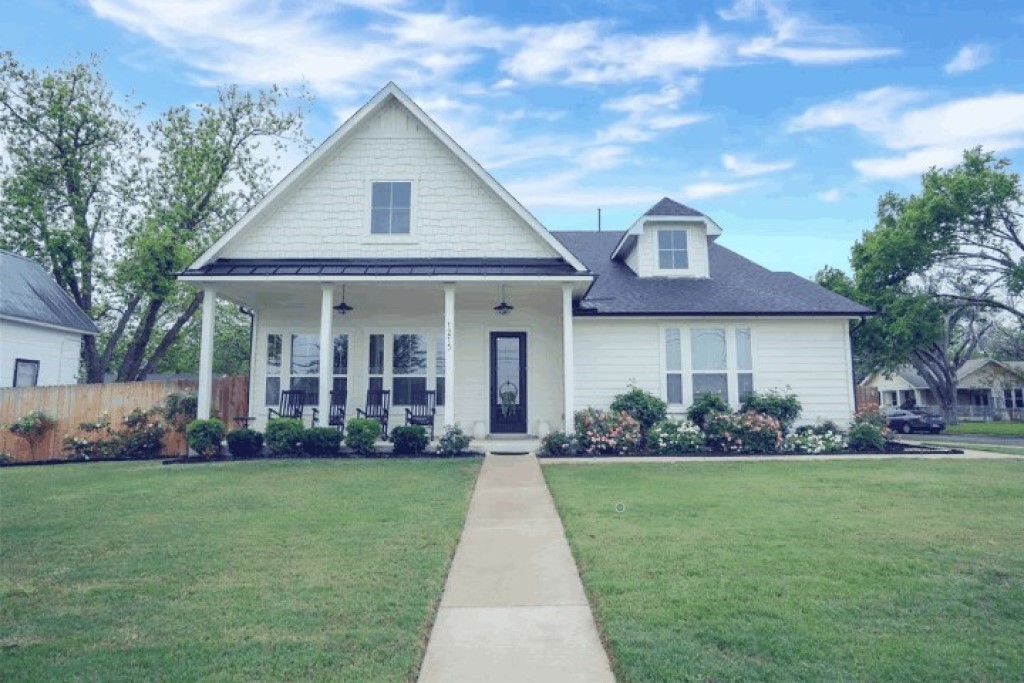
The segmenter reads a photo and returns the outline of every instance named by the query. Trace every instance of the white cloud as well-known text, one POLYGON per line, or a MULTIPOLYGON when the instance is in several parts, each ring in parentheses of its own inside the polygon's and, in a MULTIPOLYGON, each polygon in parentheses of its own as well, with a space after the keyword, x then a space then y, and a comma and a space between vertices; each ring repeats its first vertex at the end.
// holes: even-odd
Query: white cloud
POLYGON ((659 192, 648 187, 625 187, 618 185, 611 187, 601 187, 583 186, 581 173, 572 172, 533 180, 514 180, 504 183, 511 193, 526 206, 540 208, 576 208, 574 209, 653 204, 657 199, 659 192))
POLYGON ((756 182, 722 182, 708 181, 687 185, 682 188, 683 198, 689 200, 697 200, 729 195, 735 194, 760 185, 756 182))
POLYGON ((854 160, 853 165, 862 175, 872 178, 900 178, 916 175, 933 166, 943 167, 955 164, 960 158, 964 149, 980 145, 998 153, 1021 148, 1024 137, 1024 93, 998 93, 915 108, 908 107, 922 98, 922 93, 895 88, 883 88, 856 95, 851 99, 835 101, 812 107, 791 122, 789 127, 792 132, 846 126, 855 128, 876 141, 884 148, 898 154, 854 160))
POLYGON ((708 118, 702 114, 675 113, 684 97, 696 91, 700 80, 691 77, 679 84, 666 85, 660 91, 636 94, 606 101, 601 107, 606 110, 625 113, 625 117, 597 133, 598 143, 621 142, 637 143, 654 139, 660 131, 665 131, 697 123, 708 118))
POLYGON ((818 194, 818 198, 822 201, 828 203, 836 203, 842 199, 842 191, 838 188, 831 188, 818 194))
POLYGON ((944 69, 947 74, 958 74, 973 71, 982 68, 991 62, 992 58, 992 52, 988 45, 980 44, 969 44, 962 46, 953 59, 945 65, 944 69))
POLYGON ((752 159, 731 154, 723 154, 722 159, 723 167, 730 171, 735 175, 741 177, 749 177, 762 175, 787 170, 793 167, 795 162, 791 161, 771 162, 757 162, 752 159))

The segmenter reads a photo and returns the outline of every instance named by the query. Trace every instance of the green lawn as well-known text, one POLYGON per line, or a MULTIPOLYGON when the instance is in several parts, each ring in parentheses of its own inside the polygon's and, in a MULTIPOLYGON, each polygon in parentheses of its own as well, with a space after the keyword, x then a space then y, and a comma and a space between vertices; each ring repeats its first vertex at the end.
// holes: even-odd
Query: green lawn
POLYGON ((105 681, 282 680, 400 681, 414 679, 466 511, 480 461, 307 461, 300 460, 167 467, 151 463, 117 463, 0 470, 0 681, 101 680, 105 681))
POLYGON ((983 444, 952 443, 948 442, 923 442, 923 444, 942 448, 948 448, 952 447, 960 449, 1015 455, 1024 455, 1024 447, 1005 446, 999 445, 983 444))
POLYGON ((1024 422, 962 422, 957 424, 947 426, 945 433, 950 434, 1024 437, 1024 422))
POLYGON ((1024 461, 892 461, 563 465, 544 467, 620 681, 854 681, 1024 681, 1024 461))

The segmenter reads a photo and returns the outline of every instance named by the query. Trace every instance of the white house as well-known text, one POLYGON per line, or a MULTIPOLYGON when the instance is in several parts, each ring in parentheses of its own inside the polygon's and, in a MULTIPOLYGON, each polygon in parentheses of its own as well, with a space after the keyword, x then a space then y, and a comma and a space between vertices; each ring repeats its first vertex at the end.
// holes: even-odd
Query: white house
POLYGON ((98 334, 93 322, 44 270, 38 263, 24 257, 0 250, 0 387, 45 386, 77 383, 82 336, 98 334))
POLYGON ((772 272, 715 243, 723 230, 706 215, 665 198, 623 232, 550 232, 395 85, 389 83, 180 276, 205 291, 200 376, 200 414, 209 415, 215 298, 223 297, 255 311, 250 410, 260 427, 286 388, 303 390, 322 416, 344 399, 350 419, 374 389, 391 391, 391 426, 404 422, 404 405, 427 390, 436 392, 439 424, 459 424, 474 434, 542 434, 553 429, 571 429, 574 410, 606 406, 632 383, 662 396, 679 413, 702 391, 717 391, 735 406, 746 391, 775 389, 795 391, 804 405, 804 418, 848 421, 855 407, 848 324, 871 311, 791 273, 772 272))
MULTIPOLYGON (((1024 362, 980 358, 967 360, 957 373, 957 413, 963 418, 1013 420, 1024 420, 1024 362)), ((861 385, 873 388, 879 392, 879 403, 884 408, 894 408, 908 404, 941 412, 933 392, 928 386, 927 382, 909 366, 903 366, 888 376, 883 373, 872 373, 862 380, 861 385)))

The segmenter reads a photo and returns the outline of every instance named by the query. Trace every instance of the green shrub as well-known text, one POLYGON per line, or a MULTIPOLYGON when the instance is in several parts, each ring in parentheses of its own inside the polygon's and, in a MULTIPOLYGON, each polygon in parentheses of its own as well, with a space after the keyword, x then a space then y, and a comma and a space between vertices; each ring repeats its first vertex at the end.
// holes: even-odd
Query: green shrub
POLYGON ((575 437, 562 431, 555 431, 544 437, 541 442, 540 455, 551 456, 570 457, 578 454, 579 447, 575 437))
POLYGON ((640 452, 644 445, 644 435, 639 422, 630 415, 624 412, 615 413, 589 408, 574 414, 575 431, 580 450, 589 455, 626 455, 640 452))
POLYGON ((645 433, 655 424, 665 419, 667 414, 667 403, 651 393, 631 385, 630 390, 623 394, 616 396, 610 407, 612 412, 617 413, 624 412, 630 415, 638 422, 645 433))
POLYGON ((704 436, 699 427, 691 422, 679 422, 670 419, 657 422, 647 433, 647 446, 649 451, 654 454, 667 455, 698 452, 704 450, 704 436))
POLYGON ((313 427, 306 430, 302 438, 302 447, 304 452, 309 455, 320 456, 337 454, 340 448, 341 438, 341 434, 337 429, 330 427, 313 427))
POLYGON ((709 392, 700 394, 696 396, 693 403, 687 411, 687 418, 700 429, 704 430, 707 419, 710 415, 720 413, 729 413, 730 409, 728 405, 725 401, 719 394, 709 392))
POLYGON ((228 433, 226 438, 229 451, 231 455, 237 458, 250 458, 255 457, 261 454, 264 440, 264 435, 255 430, 247 428, 241 428, 228 433))
POLYGON ((706 446, 713 451, 725 453, 776 453, 783 445, 783 434, 778 419, 752 411, 740 414, 718 413, 708 416, 704 429, 706 446))
POLYGON ((301 454, 303 449, 302 445, 306 430, 300 420, 291 418, 275 418, 268 421, 265 436, 265 441, 270 452, 275 455, 284 456, 295 456, 301 454))
POLYGON ((461 428, 457 425, 453 425, 446 428, 443 434, 439 440, 436 452, 440 457, 455 457, 461 455, 468 449, 471 442, 471 437, 465 434, 461 428))
POLYGON ((186 430, 187 441, 190 448, 200 455, 209 458, 219 454, 223 437, 223 424, 217 419, 197 420, 188 423, 186 430))
POLYGON ((381 434, 381 424, 375 420, 363 418, 349 420, 346 426, 345 445, 360 455, 365 456, 373 455, 375 451, 375 444, 381 434))
POLYGON ((857 422, 850 428, 847 437, 847 441, 851 450, 856 451, 882 451, 887 440, 885 428, 876 425, 869 421, 857 422))
POLYGON ((773 390, 765 393, 752 393, 745 397, 741 403, 741 412, 747 412, 754 411, 775 418, 779 423, 784 433, 789 431, 793 424, 799 417, 802 409, 802 405, 795 394, 784 394, 773 390))
POLYGON ((170 394, 165 398, 162 410, 165 420, 169 427, 179 434, 185 435, 188 423, 197 418, 198 406, 197 394, 178 392, 170 394))
POLYGON ((111 446, 118 451, 115 457, 135 458, 144 459, 158 456, 163 450, 162 439, 166 430, 156 417, 162 412, 158 406, 146 411, 136 409, 123 418, 122 422, 124 426, 114 437, 115 443, 111 446))
POLYGON ((36 448, 46 434, 55 424, 54 418, 42 411, 30 411, 16 422, 3 426, 6 430, 26 441, 33 456, 36 448))
POLYGON ((410 455, 415 455, 423 452, 429 442, 425 427, 418 425, 409 425, 405 426, 398 426, 393 429, 391 435, 391 439, 394 447, 393 454, 410 455))

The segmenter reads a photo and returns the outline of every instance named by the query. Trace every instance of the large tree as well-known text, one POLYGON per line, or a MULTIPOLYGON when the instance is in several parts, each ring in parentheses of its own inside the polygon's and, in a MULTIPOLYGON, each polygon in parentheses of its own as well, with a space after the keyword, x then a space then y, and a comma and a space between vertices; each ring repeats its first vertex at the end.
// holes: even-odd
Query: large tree
POLYGON ((955 419, 957 373, 966 361, 976 354, 983 339, 994 324, 997 313, 1024 319, 1018 300, 1024 285, 1024 244, 1020 233, 1021 189, 1019 177, 1008 171, 1009 162, 977 148, 965 151, 962 163, 948 170, 932 169, 923 175, 921 193, 904 197, 890 191, 879 199, 876 226, 854 245, 851 256, 854 278, 830 267, 818 272, 817 281, 880 312, 858 329, 854 345, 860 371, 890 372, 909 363, 927 383, 949 419, 955 419))
POLYGON ((277 153, 287 144, 305 144, 300 110, 285 110, 286 94, 275 88, 250 94, 233 86, 218 89, 216 102, 170 108, 143 127, 140 123, 143 108, 115 100, 96 59, 44 72, 22 66, 11 53, 0 54, 0 131, 6 161, 0 175, 0 245, 43 261, 58 282, 99 324, 103 333, 99 340, 87 339, 82 358, 87 381, 101 381, 109 371, 120 381, 138 380, 153 371, 179 338, 201 304, 202 294, 176 283, 175 276, 256 202, 269 186, 277 153))

